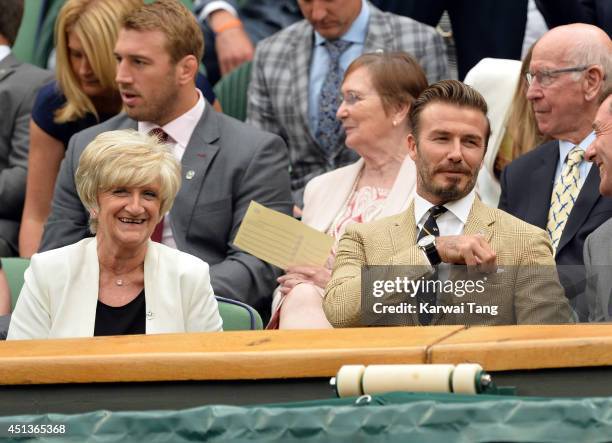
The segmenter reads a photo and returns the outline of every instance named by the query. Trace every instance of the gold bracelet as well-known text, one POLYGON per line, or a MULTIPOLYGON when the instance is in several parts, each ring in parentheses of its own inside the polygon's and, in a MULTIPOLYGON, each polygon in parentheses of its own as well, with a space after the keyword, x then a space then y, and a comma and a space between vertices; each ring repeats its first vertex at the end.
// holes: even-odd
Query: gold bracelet
POLYGON ((212 30, 215 34, 219 34, 227 30, 242 27, 242 23, 239 19, 235 18, 226 21, 217 28, 212 30))

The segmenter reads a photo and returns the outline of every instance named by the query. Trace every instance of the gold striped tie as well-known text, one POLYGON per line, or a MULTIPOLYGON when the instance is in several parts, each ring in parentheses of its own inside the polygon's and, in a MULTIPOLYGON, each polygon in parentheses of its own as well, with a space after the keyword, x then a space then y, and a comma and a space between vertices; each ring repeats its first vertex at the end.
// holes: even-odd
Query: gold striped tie
POLYGON ((551 197, 551 204, 548 217, 547 230, 551 239, 553 247, 556 251, 565 225, 578 195, 580 191, 580 181, 579 167, 584 158, 585 151, 579 147, 575 146, 568 154, 559 179, 555 185, 551 197))

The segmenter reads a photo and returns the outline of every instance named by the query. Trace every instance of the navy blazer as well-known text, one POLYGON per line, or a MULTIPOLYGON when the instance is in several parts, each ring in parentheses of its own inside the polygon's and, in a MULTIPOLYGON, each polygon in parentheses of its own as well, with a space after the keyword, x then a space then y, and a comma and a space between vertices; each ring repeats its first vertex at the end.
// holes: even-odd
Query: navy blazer
MULTIPOLYGON (((555 140, 542 144, 532 151, 516 159, 505 168, 501 175, 501 194, 499 208, 529 223, 546 230, 546 228, 557 164, 559 160, 559 142, 555 140)), ((568 297, 572 298, 583 292, 584 282, 580 276, 585 272, 577 269, 583 265, 583 249, 586 237, 612 216, 612 198, 601 196, 599 192, 600 177, 598 167, 592 167, 584 183, 568 219, 560 240, 555 257, 557 265, 579 265, 575 268, 565 269, 570 274, 560 275, 568 297)), ((583 313, 578 305, 578 314, 583 320, 583 313)))

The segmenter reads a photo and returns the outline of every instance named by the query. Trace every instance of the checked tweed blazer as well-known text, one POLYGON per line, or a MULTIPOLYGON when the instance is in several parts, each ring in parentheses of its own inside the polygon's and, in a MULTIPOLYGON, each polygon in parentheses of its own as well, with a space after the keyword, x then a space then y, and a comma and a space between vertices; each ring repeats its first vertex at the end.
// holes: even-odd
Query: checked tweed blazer
MULTIPOLYGON (((484 292, 480 294, 467 294, 462 297, 446 294, 438 297, 438 304, 451 305, 471 302, 480 305, 498 306, 498 315, 478 314, 451 314, 441 313, 435 314, 431 324, 505 325, 512 324, 547 324, 573 322, 573 314, 556 276, 551 244, 545 232, 497 209, 487 207, 476 197, 464 228, 464 235, 482 233, 497 254, 498 274, 488 274, 484 292)), ((331 281, 328 285, 323 305, 328 319, 334 327, 352 327, 361 325, 361 266, 372 265, 403 265, 418 266, 409 278, 418 279, 426 275, 431 268, 424 254, 416 244, 417 237, 413 203, 406 212, 370 223, 349 226, 340 241, 331 281)), ((401 324, 418 325, 418 313, 404 315, 401 319, 401 324)))
MULTIPOLYGON (((357 160, 357 154, 345 147, 343 138, 335 148, 333 158, 328 161, 324 150, 318 144, 309 128, 308 119, 309 76, 314 37, 313 28, 308 21, 302 20, 262 41, 257 45, 248 93, 247 122, 262 129, 279 135, 286 141, 289 148, 292 187, 295 203, 301 206, 303 189, 307 182, 314 177, 357 160)), ((449 76, 443 40, 433 28, 409 18, 382 12, 369 3, 370 13, 369 29, 364 46, 364 53, 380 50, 409 52, 420 63, 431 83, 449 76)))

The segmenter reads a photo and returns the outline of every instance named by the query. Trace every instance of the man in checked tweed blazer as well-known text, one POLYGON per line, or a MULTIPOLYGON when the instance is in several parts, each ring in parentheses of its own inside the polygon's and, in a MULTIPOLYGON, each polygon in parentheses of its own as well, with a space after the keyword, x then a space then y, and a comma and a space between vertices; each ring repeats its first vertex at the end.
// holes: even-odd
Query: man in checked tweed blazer
MULTIPOLYGON (((334 327, 349 327, 374 324, 459 324, 472 325, 547 324, 573 321, 573 314, 557 278, 550 240, 545 232, 497 209, 486 207, 475 195, 473 189, 483 160, 490 131, 485 99, 472 88, 454 80, 446 80, 433 85, 423 92, 413 105, 410 117, 414 135, 409 135, 409 154, 417 165, 417 197, 406 212, 371 223, 350 225, 340 241, 331 281, 328 285, 323 305, 328 320, 334 327), (404 275, 413 281, 430 278, 436 271, 440 281, 453 282, 459 274, 465 279, 465 269, 449 264, 473 266, 472 281, 481 281, 482 290, 459 292, 438 292, 428 306, 419 295, 406 297, 393 290, 380 300, 390 307, 400 301, 413 306, 414 310, 375 317, 367 314, 380 314, 381 308, 374 309, 375 294, 367 287, 362 299, 362 267, 370 265, 411 265, 404 275), (421 320, 421 308, 430 309, 432 304, 434 311, 426 323, 421 320), (428 228, 433 235, 417 235, 428 228), (435 219, 432 225, 430 211, 435 219)), ((394 270, 388 269, 383 279, 395 278, 394 270)))
MULTIPOLYGON (((448 72, 444 44, 434 28, 405 17, 383 12, 364 0, 333 0, 320 7, 319 2, 298 1, 303 14, 307 18, 260 42, 256 49, 248 95, 247 122, 267 131, 280 135, 288 143, 291 168, 292 189, 295 203, 301 207, 303 189, 307 182, 314 177, 357 160, 357 155, 344 145, 344 136, 335 147, 330 147, 328 155, 315 139, 311 116, 312 93, 310 89, 316 81, 310 75, 321 71, 321 67, 313 65, 313 57, 317 57, 318 46, 316 42, 322 37, 330 39, 345 37, 367 12, 364 42, 347 49, 348 56, 339 60, 344 70, 351 61, 362 53, 373 52, 379 50, 408 52, 419 61, 431 83, 448 77, 448 72), (334 25, 342 33, 332 37, 334 25), (342 23, 347 16, 352 21, 342 23), (357 12, 350 16, 351 11, 357 12)), ((318 97, 322 81, 314 93, 318 97)))

